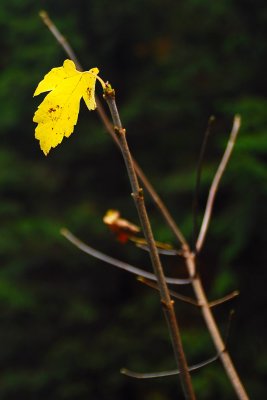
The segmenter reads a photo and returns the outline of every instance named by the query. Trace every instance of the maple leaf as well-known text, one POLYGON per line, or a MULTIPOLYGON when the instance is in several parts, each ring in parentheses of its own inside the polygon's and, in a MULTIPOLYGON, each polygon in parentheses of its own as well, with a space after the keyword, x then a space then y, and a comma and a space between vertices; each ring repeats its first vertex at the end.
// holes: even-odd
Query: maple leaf
POLYGON ((82 72, 76 70, 74 62, 67 59, 64 62, 62 67, 54 68, 49 72, 39 84, 34 93, 34 97, 41 93, 49 91, 45 98, 38 108, 34 115, 33 121, 38 124, 35 130, 35 138, 39 140, 41 149, 46 156, 49 153, 50 149, 55 147, 62 142, 63 138, 71 135, 77 122, 79 111, 82 96, 89 110, 93 110, 96 108, 95 95, 95 89, 96 79, 100 80, 103 87, 104 82, 97 75, 99 71, 97 68, 93 68, 88 71, 82 72))

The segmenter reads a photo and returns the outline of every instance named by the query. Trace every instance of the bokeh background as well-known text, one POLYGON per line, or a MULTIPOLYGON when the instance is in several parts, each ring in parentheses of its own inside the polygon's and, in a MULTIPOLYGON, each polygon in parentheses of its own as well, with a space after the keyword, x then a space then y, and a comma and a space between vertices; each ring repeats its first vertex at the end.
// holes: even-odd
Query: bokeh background
MULTIPOLYGON (((61 65, 66 56, 37 14, 45 8, 72 45, 85 69, 99 66, 103 78, 110 81, 117 91, 118 104, 134 155, 170 209, 187 238, 192 239, 192 203, 198 154, 210 114, 216 117, 204 162, 199 201, 201 216, 211 181, 225 146, 235 112, 242 115, 242 127, 234 153, 220 188, 206 244, 197 263, 210 300, 236 289, 241 293, 238 299, 217 308, 215 314, 222 332, 226 332, 230 309, 235 309, 227 344, 251 398, 263 399, 266 392, 267 368, 266 277, 266 211, 267 171, 265 154, 267 149, 267 4, 260 0, 186 0, 133 0, 129 1, 91 0, 38 1, 34 0, 0 0, 0 102, 1 106, 0 187, 0 396, 2 400, 40 400, 127 399, 164 400, 183 397, 176 377, 147 381, 136 381, 119 374, 121 366, 144 372, 176 368, 157 293, 137 282, 134 277, 82 254, 61 236, 59 230, 64 225, 85 241, 108 254, 151 270, 147 254, 130 244, 120 245, 102 223, 102 218, 108 208, 118 208, 125 218, 138 222, 121 156, 100 122, 96 112, 88 113, 82 104, 79 122, 73 135, 45 158, 34 136, 33 114, 41 99, 32 97, 36 85, 51 68, 61 65)), ((176 302, 188 362, 192 364, 214 355, 215 351, 197 308, 176 302)), ((199 399, 235 399, 221 365, 217 362, 193 373, 193 382, 199 399)), ((156 238, 177 245, 151 201, 146 199, 156 238)), ((163 260, 169 274, 186 276, 181 260, 165 256, 163 260)), ((192 294, 189 288, 182 287, 180 293, 192 294)))

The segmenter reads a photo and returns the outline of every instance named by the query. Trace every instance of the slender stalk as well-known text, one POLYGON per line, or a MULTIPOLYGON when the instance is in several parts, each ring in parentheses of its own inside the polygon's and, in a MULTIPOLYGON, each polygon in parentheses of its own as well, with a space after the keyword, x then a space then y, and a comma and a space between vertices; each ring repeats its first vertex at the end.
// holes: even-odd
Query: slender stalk
MULTIPOLYGON (((179 370, 166 371, 149 373, 140 373, 133 371, 131 371, 125 368, 122 368, 120 372, 124 374, 133 378, 140 379, 145 379, 158 378, 170 376, 180 374, 179 370)), ((212 363, 218 359, 218 355, 216 355, 202 362, 189 366, 189 372, 194 371, 212 363)))
POLYGON ((67 55, 72 59, 75 64, 77 69, 81 71, 82 71, 82 68, 72 48, 67 40, 61 33, 56 26, 51 20, 47 12, 43 10, 39 12, 39 15, 44 23, 48 28, 53 35, 61 46, 62 46, 67 55))
MULTIPOLYGON (((85 253, 90 255, 93 257, 111 265, 140 277, 143 279, 147 279, 156 281, 157 279, 155 275, 142 269, 141 269, 110 256, 89 246, 83 242, 75 236, 68 230, 65 228, 61 228, 61 234, 76 247, 85 253)), ((183 285, 191 283, 191 279, 183 279, 168 277, 166 277, 166 282, 173 285, 183 285)))
POLYGON ((211 133, 211 128, 215 120, 215 116, 211 116, 208 121, 208 124, 203 138, 198 160, 196 171, 196 178, 195 189, 192 208, 193 220, 192 247, 195 246, 197 237, 198 223, 198 211, 199 203, 198 205, 200 186, 201 178, 202 166, 206 149, 207 147, 208 139, 211 133))
POLYGON ((196 251, 199 252, 203 245, 205 239, 209 224, 213 208, 215 197, 219 184, 224 172, 231 155, 241 123, 241 119, 239 115, 235 115, 234 121, 231 133, 223 156, 216 173, 213 180, 212 184, 210 188, 209 194, 203 219, 199 235, 196 244, 196 251))
MULTIPOLYGON (((206 304, 208 304, 204 289, 202 285, 201 278, 195 273, 196 269, 194 256, 191 252, 187 241, 164 203, 137 163, 133 160, 135 170, 143 185, 149 194, 177 240, 181 245, 183 250, 187 268, 189 274, 193 279, 193 289, 198 303, 201 304, 203 317, 219 356, 237 396, 241 400, 248 400, 249 398, 236 371, 234 366, 229 356, 225 357, 225 362, 222 358, 222 354, 228 354, 224 346, 224 352, 220 354, 220 349, 223 342, 215 320, 211 310, 206 304)), ((76 56, 72 56, 73 51, 66 39, 60 34, 60 36, 57 35, 58 30, 50 19, 45 21, 42 16, 44 22, 50 30, 50 31, 62 46, 68 55, 74 62, 77 68, 78 69, 83 70, 79 66, 76 56), (60 37, 63 37, 63 42, 60 37), (53 27, 56 29, 50 29, 53 27)), ((96 96, 97 111, 107 131, 111 136, 115 143, 120 146, 119 140, 118 139, 114 132, 113 127, 99 99, 96 96)))
MULTIPOLYGON (((220 305, 230 300, 231 300, 239 295, 239 291, 233 291, 233 292, 221 298, 208 303, 209 308, 214 307, 220 305)), ((201 307, 202 305, 195 300, 187 296, 185 296, 172 290, 169 290, 170 295, 182 301, 195 306, 197 307, 201 307)), ((137 278, 140 282, 145 284, 150 287, 155 289, 158 290, 158 286, 155 282, 150 280, 143 276, 141 276, 137 278)), ((168 283, 167 279, 169 278, 165 278, 168 283)))
POLYGON ((177 364, 180 374, 181 382, 184 394, 186 399, 195 399, 195 396, 187 363, 182 344, 180 332, 174 309, 174 303, 171 299, 158 252, 153 235, 144 200, 143 191, 140 187, 137 176, 128 145, 126 137, 126 132, 122 125, 115 100, 115 91, 107 87, 104 95, 110 110, 114 125, 114 129, 118 137, 120 144, 120 148, 125 162, 132 190, 132 195, 138 212, 141 225, 150 250, 149 252, 155 275, 156 275, 162 304, 167 321, 177 364))

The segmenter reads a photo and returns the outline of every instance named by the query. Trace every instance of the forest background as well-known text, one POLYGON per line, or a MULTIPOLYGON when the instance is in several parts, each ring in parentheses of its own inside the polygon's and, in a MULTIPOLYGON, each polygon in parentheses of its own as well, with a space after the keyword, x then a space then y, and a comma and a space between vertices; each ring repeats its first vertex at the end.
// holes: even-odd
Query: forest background
MULTIPOLYGON (((28 0, 1 0, 0 9, 0 102, 1 106, 0 187, 0 251, 1 259, 0 282, 0 396, 2 400, 125 399, 167 400, 176 397, 180 390, 174 377, 150 381, 134 381, 118 373, 122 366, 145 372, 175 368, 171 347, 156 292, 138 283, 133 277, 82 254, 59 234, 64 225, 88 243, 109 254, 138 266, 150 266, 147 254, 130 244, 122 245, 116 241, 101 221, 108 208, 119 209, 125 218, 138 222, 121 156, 95 113, 88 113, 82 105, 80 119, 73 136, 45 158, 34 138, 33 114, 40 100, 31 98, 38 83, 51 68, 61 65, 66 56, 37 14, 45 8, 72 45, 85 69, 97 66, 103 78, 109 80, 116 90, 118 104, 134 155, 166 203, 189 240, 192 236, 192 205, 198 155, 209 116, 216 117, 204 162, 200 196, 200 211, 203 211, 209 187, 228 137, 234 114, 239 113, 242 118, 242 127, 232 158, 221 185, 207 241, 198 261, 198 266, 210 299, 214 299, 236 289, 240 291, 239 298, 216 309, 215 314, 222 332, 226 330, 230 309, 236 311, 230 327, 228 346, 243 381, 253 399, 262 399, 266 390, 267 368, 266 277, 266 211, 267 171, 265 154, 267 149, 267 6, 265 1, 219 0, 215 1, 133 0, 129 1, 87 0, 42 1, 28 0)), ((207 358, 215 352, 198 310, 193 306, 176 303, 189 365, 207 358)), ((193 373, 193 381, 199 399, 233 399, 234 395, 220 364, 217 362, 193 373)), ((152 203, 147 201, 156 239, 175 244, 174 239, 152 203)), ((164 257, 168 274, 177 274, 177 259, 164 257)), ((181 262, 179 276, 186 276, 181 262)), ((180 292, 191 294, 187 287, 180 292)))

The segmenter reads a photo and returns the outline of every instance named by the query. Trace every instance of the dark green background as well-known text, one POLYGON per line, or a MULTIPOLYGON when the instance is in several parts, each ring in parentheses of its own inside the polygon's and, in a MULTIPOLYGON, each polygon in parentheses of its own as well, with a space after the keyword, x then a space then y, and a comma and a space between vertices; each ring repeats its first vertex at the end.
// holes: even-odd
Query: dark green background
MULTIPOLYGON (((102 126, 95 112, 88 113, 82 103, 79 121, 73 135, 46 157, 42 154, 34 137, 33 114, 42 97, 33 99, 32 95, 39 81, 53 67, 61 65, 66 56, 38 16, 39 9, 45 8, 74 47, 84 68, 99 67, 103 78, 110 81, 117 91, 117 100, 133 153, 165 201, 189 240, 192 236, 192 202, 198 153, 209 116, 213 114, 216 118, 204 163, 199 203, 203 211, 211 181, 226 143, 234 113, 241 113, 242 128, 231 162, 223 179, 206 243, 197 263, 210 299, 214 299, 236 289, 241 291, 239 299, 214 310, 221 329, 225 333, 230 309, 236 309, 228 341, 229 349, 252 399, 263 399, 266 387, 267 372, 266 327, 266 212, 267 170, 265 160, 267 145, 267 6, 265 1, 209 0, 133 0, 129 1, 91 0, 38 1, 34 0, 1 0, 0 9, 0 101, 1 107, 0 198, 0 396, 2 400, 125 399, 165 400, 183 397, 175 376, 153 381, 135 381, 119 374, 121 366, 145 372, 174 368, 175 364, 157 294, 151 289, 142 286, 133 277, 84 255, 61 237, 58 230, 64 225, 91 245, 128 262, 151 269, 147 254, 130 245, 120 246, 101 222, 107 208, 119 208, 125 218, 138 222, 121 156, 102 126)), ((197 309, 177 302, 176 306, 189 363, 196 363, 214 354, 215 350, 197 309)), ((198 399, 235 399, 234 394, 220 364, 217 362, 192 374, 198 399)), ((175 244, 174 238, 148 198, 147 202, 156 238, 175 244)), ((182 276, 184 272, 181 260, 163 258, 169 275, 178 265, 182 276)), ((180 292, 191 294, 190 289, 181 287, 180 292)))

